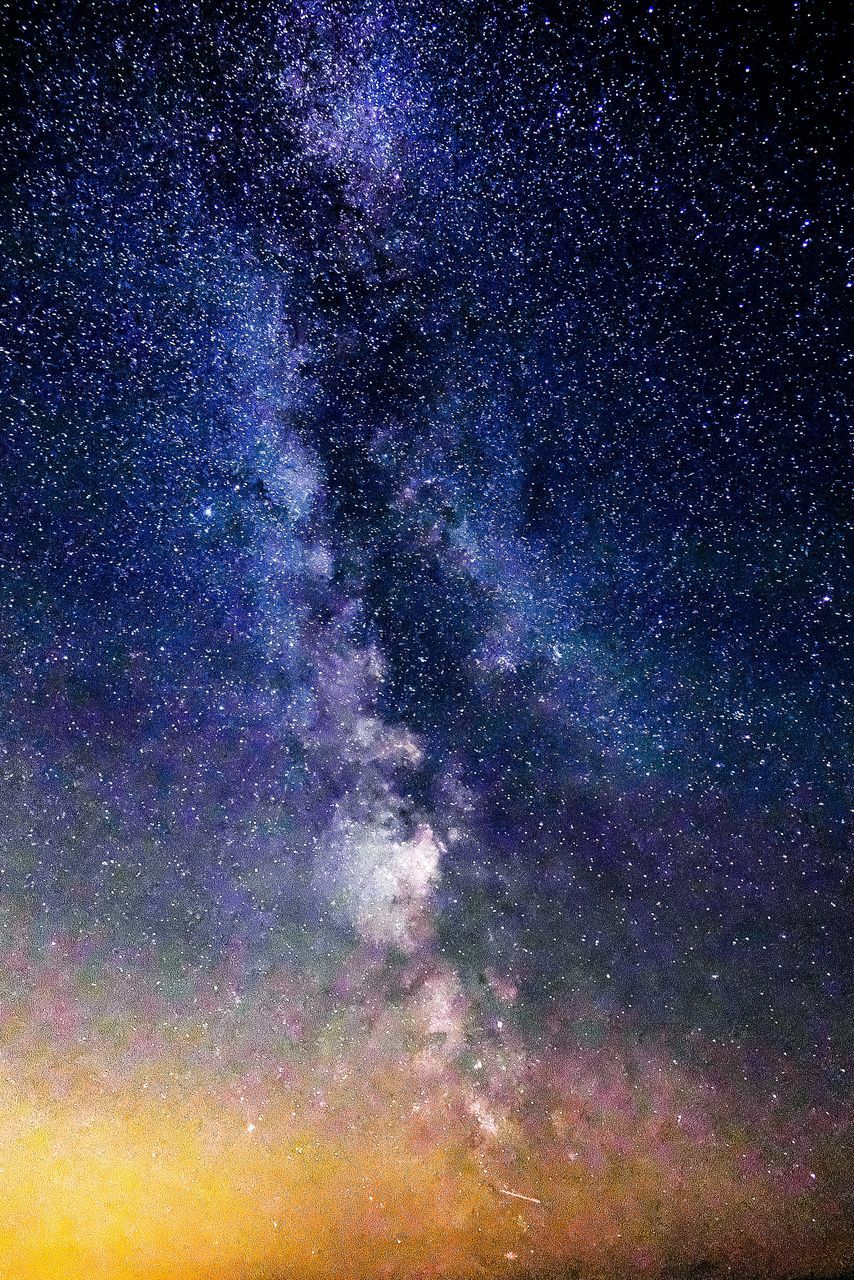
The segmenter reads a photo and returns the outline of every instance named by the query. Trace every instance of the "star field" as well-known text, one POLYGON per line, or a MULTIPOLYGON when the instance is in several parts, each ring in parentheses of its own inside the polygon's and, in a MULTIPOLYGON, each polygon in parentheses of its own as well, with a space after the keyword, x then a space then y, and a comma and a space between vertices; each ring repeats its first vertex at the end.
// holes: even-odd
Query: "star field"
POLYGON ((51 3, 5 8, 2 213, 0 623, 0 946, 0 1276, 99 1280, 531 1276, 838 1275, 854 1262, 850 1193, 851 1051, 848 639, 844 20, 826 5, 269 4, 51 3))

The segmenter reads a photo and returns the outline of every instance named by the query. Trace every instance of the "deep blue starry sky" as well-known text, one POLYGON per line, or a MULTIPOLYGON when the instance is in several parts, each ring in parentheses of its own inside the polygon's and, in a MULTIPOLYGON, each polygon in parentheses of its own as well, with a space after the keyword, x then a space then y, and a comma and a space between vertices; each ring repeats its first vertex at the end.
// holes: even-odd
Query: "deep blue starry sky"
POLYGON ((2 475, 0 631, 1 893, 40 935, 99 936, 104 955, 128 962, 162 948, 176 967, 242 943, 262 966, 285 954, 323 967, 362 942, 409 956, 432 953, 474 986, 496 971, 515 984, 525 1033, 536 1041, 557 1005, 574 1000, 703 1064, 711 1043, 789 1057, 816 1098, 844 1092, 850 1049, 851 890, 845 777, 848 764, 846 561, 844 17, 826 4, 291 4, 105 3, 8 5, 2 87, 2 475), (400 870, 415 848, 437 853, 438 871, 400 870))

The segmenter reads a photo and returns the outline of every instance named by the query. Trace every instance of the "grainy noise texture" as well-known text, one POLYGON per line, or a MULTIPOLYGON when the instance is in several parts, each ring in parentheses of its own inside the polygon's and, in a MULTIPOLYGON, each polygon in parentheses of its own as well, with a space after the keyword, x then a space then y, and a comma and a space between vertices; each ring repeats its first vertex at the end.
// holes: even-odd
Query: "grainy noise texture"
POLYGON ((845 12, 825 3, 543 3, 531 0, 6 0, 2 12, 0 421, 0 1280, 756 1280, 842 1276, 854 1262, 850 846, 845 385, 845 12))

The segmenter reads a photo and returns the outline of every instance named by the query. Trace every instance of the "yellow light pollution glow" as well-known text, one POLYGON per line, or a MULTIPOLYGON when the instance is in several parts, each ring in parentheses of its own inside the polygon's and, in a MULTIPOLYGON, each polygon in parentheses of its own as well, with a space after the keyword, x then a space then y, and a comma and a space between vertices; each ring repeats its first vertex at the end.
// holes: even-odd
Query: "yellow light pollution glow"
POLYGON ((156 999, 150 971, 104 975, 96 982, 68 957, 26 957, 20 952, 6 963, 0 1125, 0 1274, 3 1280, 346 1280, 541 1275, 572 1264, 593 1278, 656 1274, 701 1260, 781 1275, 793 1265, 830 1269, 843 1259, 846 1243, 834 1226, 833 1178, 845 1179, 815 1148, 804 1166, 804 1138, 773 1165, 767 1133, 740 1128, 713 1091, 658 1052, 640 1054, 623 1032, 595 1049, 564 1048, 537 1056, 512 1032, 477 1032, 475 1009, 450 969, 409 973, 399 1002, 351 1000, 305 1034, 293 1031, 314 997, 283 970, 246 983, 231 970, 192 979, 180 1002, 156 999), (452 1028, 462 1025, 478 1057, 461 1064, 452 1028))

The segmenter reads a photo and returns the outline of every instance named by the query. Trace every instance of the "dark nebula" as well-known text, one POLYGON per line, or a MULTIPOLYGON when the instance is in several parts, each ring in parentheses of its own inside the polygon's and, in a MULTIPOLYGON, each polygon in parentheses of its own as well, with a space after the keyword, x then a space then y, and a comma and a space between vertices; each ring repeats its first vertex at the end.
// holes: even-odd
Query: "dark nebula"
POLYGON ((3 14, 0 605, 0 1276, 15 1280, 406 1280, 838 1276, 854 1263, 849 692, 850 582, 847 572, 845 13, 827 4, 582 3, 122 0, 10 3, 3 14))

